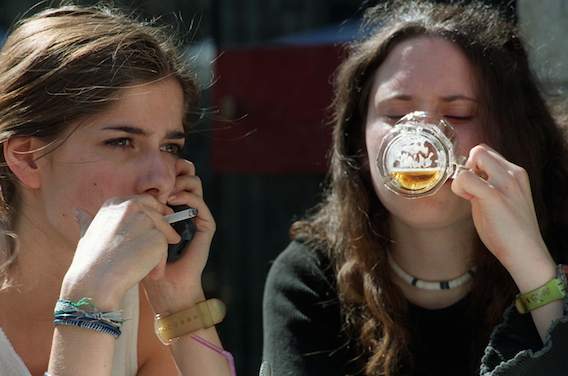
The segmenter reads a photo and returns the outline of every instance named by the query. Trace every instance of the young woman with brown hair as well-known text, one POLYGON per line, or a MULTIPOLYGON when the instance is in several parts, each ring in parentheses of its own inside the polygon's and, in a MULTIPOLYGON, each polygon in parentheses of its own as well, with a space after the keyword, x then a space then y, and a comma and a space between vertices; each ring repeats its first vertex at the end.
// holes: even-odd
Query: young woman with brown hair
POLYGON ((0 252, 0 374, 5 375, 155 375, 185 374, 230 375, 230 367, 213 326, 218 317, 198 330, 169 336, 173 323, 164 316, 185 311, 184 325, 193 319, 188 316, 205 298, 200 280, 216 226, 203 198, 202 187, 193 164, 180 157, 199 90, 166 31, 144 24, 109 8, 66 6, 43 11, 16 24, 0 52, 0 138, 3 144, 0 186, 2 237, 0 252), (166 264, 168 244, 179 243, 180 236, 166 218, 178 204, 197 208, 194 237, 179 260, 166 264), (178 337, 169 347, 162 345, 154 333, 154 313, 163 316, 156 324, 162 340, 178 337))
POLYGON ((267 280, 264 305, 264 358, 277 376, 292 375, 563 375, 567 373, 568 322, 565 273, 556 264, 567 262, 568 200, 568 151, 560 128, 553 118, 531 74, 526 54, 516 30, 495 9, 476 3, 465 5, 438 5, 422 1, 404 1, 370 9, 366 16, 366 39, 353 45, 337 73, 334 107, 334 126, 329 185, 322 203, 309 217, 292 226, 293 243, 275 260, 267 280), (413 111, 424 111, 454 126, 457 154, 468 158, 432 196, 410 199, 389 189, 381 170, 383 144, 398 128, 397 121, 413 111))

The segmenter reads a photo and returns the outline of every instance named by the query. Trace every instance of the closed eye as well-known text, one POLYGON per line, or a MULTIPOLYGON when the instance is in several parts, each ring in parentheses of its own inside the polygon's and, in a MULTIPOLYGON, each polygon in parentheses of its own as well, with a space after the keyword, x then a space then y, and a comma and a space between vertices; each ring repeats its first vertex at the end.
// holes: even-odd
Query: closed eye
POLYGON ((449 115, 445 115, 444 117, 449 120, 458 121, 468 121, 473 119, 473 116, 459 116, 449 115))
POLYGON ((401 119, 404 115, 390 114, 392 115, 384 115, 384 117, 391 121, 393 121, 395 122, 401 119))

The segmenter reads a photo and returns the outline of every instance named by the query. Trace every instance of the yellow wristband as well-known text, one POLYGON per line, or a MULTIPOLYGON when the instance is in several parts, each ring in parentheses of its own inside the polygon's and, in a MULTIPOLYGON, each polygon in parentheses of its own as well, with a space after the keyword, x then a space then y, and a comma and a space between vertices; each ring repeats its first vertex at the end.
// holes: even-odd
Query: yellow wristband
POLYGON ((163 317, 160 314, 156 315, 154 326, 155 332, 160 341, 166 345, 170 344, 174 339, 201 329, 209 328, 221 322, 225 316, 226 312, 225 304, 220 299, 210 299, 199 303, 185 310, 163 317))
POLYGON ((515 305, 519 313, 523 314, 534 310, 554 301, 562 299, 568 295, 566 283, 560 277, 556 277, 547 282, 546 284, 538 288, 523 294, 518 294, 515 300, 515 305))

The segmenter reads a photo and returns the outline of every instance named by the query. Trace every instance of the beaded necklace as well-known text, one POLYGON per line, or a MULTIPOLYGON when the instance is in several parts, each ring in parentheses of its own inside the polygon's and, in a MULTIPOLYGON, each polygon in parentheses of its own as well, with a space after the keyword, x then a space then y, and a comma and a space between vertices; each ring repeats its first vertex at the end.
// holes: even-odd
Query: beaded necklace
POLYGON ((394 261, 393 257, 389 253, 388 258, 389 264, 397 276, 407 283, 418 288, 428 290, 444 290, 453 289, 463 285, 471 280, 475 273, 475 266, 462 275, 454 279, 441 281, 430 281, 422 280, 407 273, 394 261))

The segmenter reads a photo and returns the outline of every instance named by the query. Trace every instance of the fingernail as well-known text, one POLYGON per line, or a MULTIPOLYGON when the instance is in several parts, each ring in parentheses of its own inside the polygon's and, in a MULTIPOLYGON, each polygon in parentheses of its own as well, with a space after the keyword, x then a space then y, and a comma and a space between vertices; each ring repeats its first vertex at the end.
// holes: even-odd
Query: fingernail
POLYGON ((168 201, 173 201, 175 200, 177 196, 175 195, 171 195, 168 199, 168 201))

